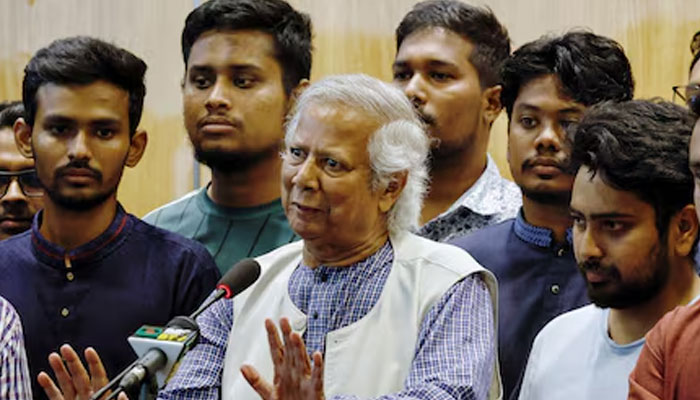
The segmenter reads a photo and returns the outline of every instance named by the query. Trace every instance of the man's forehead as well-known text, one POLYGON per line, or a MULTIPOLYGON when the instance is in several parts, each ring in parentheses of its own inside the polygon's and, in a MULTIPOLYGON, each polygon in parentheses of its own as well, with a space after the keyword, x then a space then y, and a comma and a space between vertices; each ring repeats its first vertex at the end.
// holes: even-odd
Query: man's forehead
POLYGON ((592 217, 601 216, 640 216, 648 214, 650 210, 653 211, 653 206, 643 200, 635 192, 619 189, 608 183, 603 176, 603 172, 597 170, 594 175, 589 167, 583 165, 576 174, 572 191, 571 206, 572 210, 592 217))
POLYGON ((328 104, 312 103, 300 110, 300 118, 294 138, 295 141, 328 142, 337 142, 341 137, 345 143, 358 142, 366 142, 371 134, 379 127, 379 123, 362 111, 349 107, 344 107, 339 104, 328 104))
POLYGON ((560 79, 555 74, 547 74, 532 79, 523 84, 515 100, 514 108, 536 108, 534 109, 548 108, 558 112, 583 112, 587 106, 577 102, 565 93, 562 87, 560 79))
POLYGON ((37 92, 37 116, 59 116, 71 118, 80 118, 84 117, 106 119, 115 119, 128 121, 129 95, 127 91, 107 81, 99 80, 91 83, 63 85, 54 83, 48 83, 41 86, 37 92))
POLYGON ((210 30, 201 34, 193 44, 188 60, 188 65, 200 66, 214 64, 254 64, 256 60, 267 59, 276 62, 274 37, 269 33, 258 30, 210 30))
POLYGON ((442 27, 427 27, 412 33, 404 39, 397 53, 395 63, 401 63, 422 62, 426 63, 431 62, 438 62, 450 64, 469 62, 469 58, 474 47, 472 42, 457 33, 442 27))
POLYGON ((12 148, 16 149, 16 147, 13 128, 8 127, 0 127, 0 146, 3 150, 6 147, 12 149, 12 148))

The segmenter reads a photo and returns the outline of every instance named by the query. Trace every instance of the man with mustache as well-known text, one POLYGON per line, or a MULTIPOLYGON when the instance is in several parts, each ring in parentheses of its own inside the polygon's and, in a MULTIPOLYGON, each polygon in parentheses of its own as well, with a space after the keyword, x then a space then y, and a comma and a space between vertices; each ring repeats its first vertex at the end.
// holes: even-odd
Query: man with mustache
POLYGON ((519 381, 525 366, 532 341, 545 324, 558 315, 588 303, 584 281, 577 270, 571 247, 571 222, 569 207, 573 177, 566 169, 570 152, 566 142, 566 128, 579 120, 587 107, 604 100, 622 101, 632 99, 634 86, 630 65, 620 45, 611 39, 587 32, 575 31, 559 36, 546 36, 522 46, 505 62, 502 72, 503 89, 501 97, 509 119, 508 159, 512 175, 523 194, 523 205, 516 218, 483 229, 453 242, 466 250, 496 275, 499 282, 499 353, 505 398, 517 398, 519 381))
MULTIPOLYGON (((29 231, 0 242, 0 294, 15 306, 22 319, 31 376, 63 364, 58 354, 48 355, 64 343, 70 343, 82 349, 91 346, 101 354, 107 373, 117 373, 136 358, 125 338, 145 322, 162 325, 175 316, 191 313, 212 290, 219 276, 215 263, 204 247, 198 243, 152 226, 127 213, 117 201, 116 192, 125 166, 134 167, 139 162, 147 142, 146 132, 138 128, 145 92, 144 78, 146 63, 127 51, 94 38, 76 37, 55 41, 35 54, 26 66, 23 84, 23 100, 26 112, 14 125, 19 151, 26 157, 34 159, 38 178, 45 191, 44 209, 37 214, 29 231)), ((36 398, 43 398, 43 392, 34 380, 36 398)))
POLYGON ((144 218, 147 222, 203 243, 214 257, 222 274, 242 258, 260 255, 297 239, 287 222, 280 200, 280 146, 282 141, 284 117, 298 94, 308 83, 311 65, 311 24, 308 16, 297 11, 283 0, 213 0, 204 3, 188 15, 182 35, 182 51, 186 69, 182 87, 185 126, 195 151, 196 158, 211 168, 212 180, 210 184, 152 212, 144 218))
POLYGON ((520 399, 624 399, 628 392, 628 378, 644 344, 644 336, 665 313, 677 306, 692 302, 700 292, 700 278, 696 275, 694 257, 698 235, 698 221, 693 200, 693 177, 688 166, 688 146, 695 119, 690 111, 673 103, 637 100, 619 103, 607 102, 588 109, 574 133, 572 151, 572 170, 576 171, 571 200, 574 252, 592 304, 561 315, 545 326, 535 339, 523 379, 520 399))
POLYGON ((496 165, 487 153, 490 129, 501 110, 499 68, 510 52, 510 43, 507 31, 489 9, 472 6, 456 0, 437 0, 418 3, 403 19, 396 30, 397 52, 393 65, 393 81, 406 94, 425 123, 433 140, 431 151, 431 185, 422 210, 420 235, 436 241, 445 241, 515 216, 521 204, 521 195, 516 185, 501 176, 496 165))
POLYGON ((43 190, 36 177, 33 161, 22 156, 17 148, 14 137, 13 125, 17 119, 23 116, 23 107, 20 101, 0 104, 0 241, 25 231, 30 228, 34 214, 43 207, 43 190))

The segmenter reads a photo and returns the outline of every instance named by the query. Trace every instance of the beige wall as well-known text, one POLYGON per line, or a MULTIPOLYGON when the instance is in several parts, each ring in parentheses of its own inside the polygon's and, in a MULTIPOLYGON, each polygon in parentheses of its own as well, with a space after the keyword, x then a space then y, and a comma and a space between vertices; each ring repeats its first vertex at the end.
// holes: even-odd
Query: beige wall
MULTIPOLYGON (((21 94, 22 68, 32 53, 57 38, 81 34, 97 36, 129 49, 148 63, 147 83, 148 89, 142 125, 149 133, 149 144, 142 162, 135 169, 126 171, 120 192, 120 199, 131 212, 140 215, 187 192, 192 186, 192 156, 182 124, 179 86, 183 70, 179 45, 179 38, 185 17, 197 0, 0 0, 0 100, 18 99, 21 94)), ((700 0, 491 0, 477 3, 489 5, 510 31, 514 48, 545 33, 559 33, 574 27, 583 27, 614 38, 624 46, 631 61, 637 84, 637 97, 660 96, 671 99, 671 85, 685 83, 690 55, 688 48, 690 38, 700 27, 700 0)), ((290 0, 293 5, 311 14, 315 29, 313 79, 335 73, 363 72, 388 80, 391 76, 390 66, 395 52, 393 30, 415 1, 411 0, 290 0)), ((502 170, 507 173, 505 161, 505 118, 501 117, 492 130, 491 151, 502 170)), ((205 183, 208 175, 206 169, 201 169, 205 183)))

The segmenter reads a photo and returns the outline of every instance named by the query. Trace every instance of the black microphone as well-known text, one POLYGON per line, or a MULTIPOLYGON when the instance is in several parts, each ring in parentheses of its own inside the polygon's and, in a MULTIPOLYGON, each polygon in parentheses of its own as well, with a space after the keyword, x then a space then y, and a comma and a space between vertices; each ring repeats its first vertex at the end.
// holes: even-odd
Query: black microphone
POLYGON ((258 278, 260 274, 260 264, 254 259, 248 258, 240 261, 233 266, 220 280, 217 285, 217 289, 214 295, 207 300, 195 311, 188 317, 194 320, 198 316, 213 303, 217 301, 223 297, 228 299, 234 297, 254 283, 258 278))
POLYGON ((107 399, 114 399, 121 391, 127 391, 141 384, 146 378, 156 375, 158 387, 162 388, 178 362, 187 351, 196 344, 199 334, 199 328, 194 319, 220 298, 231 298, 242 292, 256 281, 260 274, 260 265, 254 258, 240 260, 218 282, 216 291, 189 316, 176 316, 163 327, 144 325, 128 338, 130 344, 139 357, 138 359, 92 396, 89 400, 96 400, 103 396, 106 392, 117 386, 117 388, 107 399))

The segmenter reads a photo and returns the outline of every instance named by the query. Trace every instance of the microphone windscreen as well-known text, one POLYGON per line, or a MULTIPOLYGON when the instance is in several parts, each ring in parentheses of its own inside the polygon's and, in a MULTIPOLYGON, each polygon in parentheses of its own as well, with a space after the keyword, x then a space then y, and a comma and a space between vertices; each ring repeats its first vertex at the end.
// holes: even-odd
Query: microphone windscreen
POLYGON ((221 278, 217 286, 226 286, 231 294, 226 296, 227 298, 238 294, 254 283, 260 275, 260 264, 255 259, 247 258, 238 262, 221 278))

